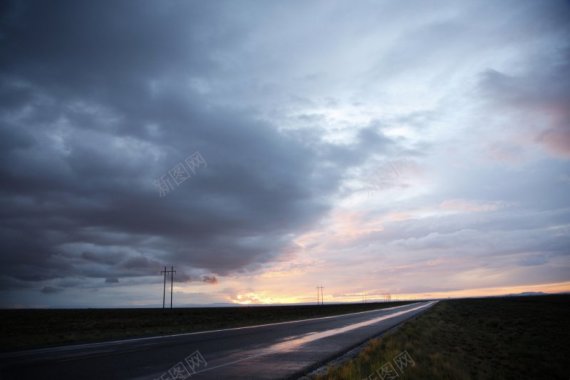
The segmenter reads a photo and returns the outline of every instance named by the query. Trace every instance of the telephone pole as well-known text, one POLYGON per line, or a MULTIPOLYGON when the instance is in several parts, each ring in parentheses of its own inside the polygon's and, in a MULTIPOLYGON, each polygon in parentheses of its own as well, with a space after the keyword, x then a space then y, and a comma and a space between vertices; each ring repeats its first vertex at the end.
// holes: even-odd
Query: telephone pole
POLYGON ((317 286, 317 305, 322 304, 320 305, 324 304, 324 298, 323 291, 324 287, 322 286, 317 286))
POLYGON ((161 274, 163 274, 163 280, 164 278, 163 287, 163 310, 165 307, 165 297, 166 279, 166 272, 167 274, 166 266, 165 266, 163 271, 161 271, 161 274))
POLYGON ((173 306, 173 284, 174 274, 175 272, 173 266, 171 266, 171 272, 170 270, 171 276, 171 300, 170 307, 172 310, 173 306))
POLYGON ((165 266, 163 271, 160 273, 164 275, 163 280, 164 278, 163 285, 163 310, 165 307, 165 300, 166 282, 167 274, 170 274, 171 286, 170 309, 171 308, 172 310, 173 306, 173 285, 174 273, 176 273, 173 266, 172 265, 170 270, 167 270, 167 267, 165 266))

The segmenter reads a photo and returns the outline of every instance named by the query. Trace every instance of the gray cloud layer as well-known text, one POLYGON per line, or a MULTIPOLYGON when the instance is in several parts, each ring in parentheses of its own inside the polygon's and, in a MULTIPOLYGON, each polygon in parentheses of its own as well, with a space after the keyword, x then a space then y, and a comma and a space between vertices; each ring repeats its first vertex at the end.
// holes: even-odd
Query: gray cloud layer
MULTIPOLYGON (((291 235, 313 222, 329 208, 324 198, 336 190, 340 176, 326 161, 331 154, 342 156, 348 165, 358 159, 347 148, 323 145, 314 137, 280 132, 237 103, 232 107, 212 106, 194 85, 193 78, 213 78, 222 82, 236 57, 224 57, 229 45, 239 43, 245 31, 228 17, 233 6, 179 3, 163 4, 148 2, 136 6, 128 2, 67 2, 49 4, 7 3, 2 16, 1 90, 2 192, 2 270, 6 287, 12 279, 34 282, 71 276, 108 279, 156 274, 162 264, 184 265, 187 279, 203 271, 223 274, 255 267, 291 249, 291 235), (152 181, 168 172, 174 165, 195 151, 200 151, 209 165, 166 197, 160 199, 152 181)), ((365 144, 371 148, 390 142, 371 130, 365 144)), ((43 293, 54 293, 54 289, 45 287, 43 293)), ((215 277, 204 277, 211 284, 215 277)))
MULTIPOLYGON (((385 100, 380 83, 388 89, 411 79, 406 71, 466 63, 450 62, 445 49, 461 52, 482 46, 489 36, 465 20, 470 11, 484 16, 495 4, 466 4, 460 13, 457 7, 442 6, 422 20, 420 4, 406 6, 339 3, 321 3, 195 2, 63 1, 49 2, 5 1, 0 12, 0 286, 4 289, 32 287, 44 294, 58 294, 63 288, 76 286, 72 279, 89 279, 109 287, 125 279, 157 275, 162 265, 179 265, 179 279, 216 284, 220 276, 252 270, 297 251, 293 238, 315 224, 333 207, 335 199, 349 190, 342 184, 356 167, 386 156, 419 158, 434 146, 389 137, 382 131, 393 123, 419 129, 439 117, 436 111, 415 110, 372 123, 353 123, 358 132, 342 142, 325 138, 336 127, 324 113, 305 113, 306 108, 333 108, 341 101, 374 103, 385 100), (207 160, 207 166, 162 199, 152 182, 196 150, 207 160), (339 53, 348 48, 359 58, 370 57, 359 62, 339 53), (375 53, 377 41, 391 53, 379 57, 375 53), (296 22, 283 31, 278 28, 289 21, 296 22), (44 284, 58 279, 60 287, 44 284), (315 21, 320 11, 326 21, 315 21)), ((533 135, 536 143, 565 158, 569 153, 568 50, 547 66, 537 61, 526 72, 513 75, 491 69, 479 73, 479 91, 491 99, 492 107, 554 113, 550 125, 533 135)), ((495 48, 520 40, 517 34, 525 23, 550 39, 567 34, 568 5, 559 1, 543 7, 529 2, 512 2, 514 23, 507 28, 513 35, 501 35, 495 48)), ((445 87, 436 74, 428 80, 438 88, 445 87)), ((506 26, 491 24, 490 29, 502 30, 506 26)))

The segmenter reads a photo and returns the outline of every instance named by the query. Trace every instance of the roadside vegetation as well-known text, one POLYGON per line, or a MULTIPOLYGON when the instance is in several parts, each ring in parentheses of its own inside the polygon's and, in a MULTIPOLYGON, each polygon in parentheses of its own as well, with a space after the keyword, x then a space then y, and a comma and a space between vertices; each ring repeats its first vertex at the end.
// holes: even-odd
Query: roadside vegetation
POLYGON ((392 369, 397 371, 398 379, 444 380, 481 379, 570 379, 570 295, 548 296, 516 297, 452 300, 441 301, 427 312, 408 322, 392 333, 373 341, 354 359, 335 367, 329 368, 327 374, 313 377, 319 380, 337 380, 390 379, 387 375, 392 369), (400 361, 401 369, 395 359, 405 351, 409 356, 408 360, 400 361), (382 378, 377 371, 383 368, 386 377, 382 378))
POLYGON ((201 331, 246 326, 336 315, 403 305, 412 302, 380 302, 382 303, 278 306, 255 306, 199 308, 151 309, 74 309, 0 310, 0 351, 11 351, 67 344, 93 342, 129 338, 201 331))

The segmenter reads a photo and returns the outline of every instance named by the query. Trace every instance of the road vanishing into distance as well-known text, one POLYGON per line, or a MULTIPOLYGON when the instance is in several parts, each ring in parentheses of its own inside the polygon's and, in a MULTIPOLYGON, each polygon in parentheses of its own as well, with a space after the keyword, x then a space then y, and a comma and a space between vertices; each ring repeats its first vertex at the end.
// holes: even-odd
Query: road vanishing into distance
POLYGON ((436 302, 420 302, 384 309, 320 318, 256 326, 212 331, 58 347, 10 353, 0 355, 0 379, 15 379, 19 380, 34 379, 83 379, 87 380, 128 379, 144 380, 149 379, 294 379, 323 364, 377 335, 430 308, 436 302))

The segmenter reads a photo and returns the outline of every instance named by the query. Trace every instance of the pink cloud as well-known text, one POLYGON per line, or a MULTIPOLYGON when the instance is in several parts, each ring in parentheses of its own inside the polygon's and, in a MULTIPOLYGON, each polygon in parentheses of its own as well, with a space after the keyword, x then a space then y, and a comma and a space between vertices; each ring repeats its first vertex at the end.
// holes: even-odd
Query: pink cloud
POLYGON ((502 117, 509 113, 514 111, 516 131, 516 135, 524 135, 530 132, 532 136, 529 142, 543 147, 549 153, 560 158, 570 158, 570 93, 567 78, 567 74, 570 67, 570 51, 566 51, 557 57, 553 57, 553 62, 559 62, 546 66, 534 67, 523 75, 513 76, 493 70, 489 70, 482 75, 480 85, 483 95, 493 104, 498 106, 498 114, 502 117))
POLYGON ((562 129, 562 127, 554 128, 549 129, 539 135, 536 140, 540 143, 552 153, 561 157, 566 158, 570 158, 570 126, 562 129))

